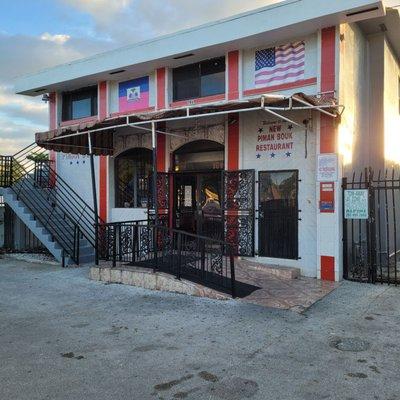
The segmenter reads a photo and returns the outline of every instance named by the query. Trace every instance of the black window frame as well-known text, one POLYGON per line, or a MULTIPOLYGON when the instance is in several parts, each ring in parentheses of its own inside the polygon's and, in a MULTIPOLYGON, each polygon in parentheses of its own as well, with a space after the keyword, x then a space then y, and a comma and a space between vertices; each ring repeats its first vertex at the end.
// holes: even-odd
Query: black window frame
POLYGON ((222 94, 226 94, 226 60, 225 56, 209 59, 175 68, 172 70, 173 88, 173 95, 172 93, 173 102, 182 101, 222 94), (202 79, 203 77, 223 72, 223 88, 219 91, 211 93, 205 93, 205 89, 202 85, 202 79), (178 90, 179 92, 178 84, 184 80, 183 77, 185 73, 189 76, 191 75, 191 79, 197 86, 190 95, 182 96, 178 96, 178 90), (212 70, 212 66, 210 69, 210 65, 217 62, 220 68, 216 68, 215 73, 210 73, 212 70))
POLYGON ((62 92, 62 122, 67 121, 90 117, 98 115, 98 85, 92 86, 73 91, 67 92, 62 92), (83 117, 76 117, 74 118, 72 105, 74 101, 84 100, 83 99, 90 98, 91 102, 91 110, 90 115, 83 117))
POLYGON ((152 151, 147 148, 139 147, 141 148, 132 148, 125 151, 115 157, 114 166, 115 198, 115 208, 148 208, 150 183, 151 181, 149 178, 152 167, 152 151))

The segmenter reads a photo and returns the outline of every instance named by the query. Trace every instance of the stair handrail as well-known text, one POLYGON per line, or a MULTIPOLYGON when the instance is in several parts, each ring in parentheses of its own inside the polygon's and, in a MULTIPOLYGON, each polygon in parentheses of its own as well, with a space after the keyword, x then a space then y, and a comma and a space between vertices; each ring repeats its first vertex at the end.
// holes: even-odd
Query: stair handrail
MULTIPOLYGON (((35 157, 49 154, 47 150, 42 148, 35 143, 32 143, 19 151, 12 156, 0 156, 0 166, 5 165, 9 170, 4 172, 0 169, 0 186, 11 187, 17 196, 22 194, 18 191, 18 187, 26 189, 33 195, 45 202, 52 202, 57 204, 59 214, 72 225, 74 232, 78 230, 80 236, 85 237, 90 244, 96 249, 96 226, 105 222, 97 215, 92 207, 60 176, 52 166, 50 161, 44 169, 42 162, 40 168, 41 179, 47 176, 49 185, 42 187, 36 185, 35 178, 40 159, 35 161, 35 157), (6 174, 8 180, 3 182, 1 173, 6 174), (15 165, 18 165, 18 174, 14 174, 15 165), (27 180, 33 187, 27 186, 27 180), (32 188, 41 189, 34 192, 32 188), (3 163, 3 158, 8 161, 3 163)), ((80 241, 75 239, 75 233, 72 249, 65 243, 63 249, 73 258, 75 262, 79 263, 79 249, 76 249, 75 243, 80 241), (75 258, 78 251, 78 259, 75 258)), ((35 216, 35 209, 43 211, 46 209, 37 204, 33 204, 31 199, 25 198, 26 205, 35 216)), ((64 231, 52 226, 52 235, 57 236, 68 241, 64 231)), ((42 217, 41 223, 48 224, 50 220, 44 221, 42 217)), ((49 215, 53 215, 53 211, 49 215)))
MULTIPOLYGON (((44 202, 36 201, 38 196, 43 196, 43 192, 31 190, 30 191, 28 196, 24 196, 21 190, 22 186, 26 184, 24 180, 19 180, 19 190, 15 186, 11 188, 18 198, 22 198, 24 204, 34 216, 49 232, 56 239, 60 246, 64 249, 77 265, 79 265, 79 254, 73 240, 73 233, 70 239, 68 236, 68 231, 57 224, 51 224, 52 218, 57 212, 56 208, 52 206, 50 214, 49 210, 43 206, 44 202), (46 212, 47 218, 42 217, 46 212)), ((74 232, 79 228, 74 221, 70 221, 72 224, 74 232)))

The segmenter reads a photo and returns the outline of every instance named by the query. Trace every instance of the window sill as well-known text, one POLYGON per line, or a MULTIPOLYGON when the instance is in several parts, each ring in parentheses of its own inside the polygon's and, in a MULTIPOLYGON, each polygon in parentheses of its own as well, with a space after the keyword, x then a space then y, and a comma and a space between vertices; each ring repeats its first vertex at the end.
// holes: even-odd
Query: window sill
POLYGON ((221 94, 209 96, 199 98, 180 101, 171 102, 170 107, 173 108, 188 106, 192 106, 194 105, 201 104, 210 103, 218 101, 222 101, 226 99, 226 96, 224 92, 223 94, 221 94))
POLYGON ((141 113, 150 112, 155 110, 155 107, 146 107, 148 108, 136 109, 138 110, 133 110, 122 112, 114 112, 110 114, 110 117, 116 117, 129 115, 133 115, 141 113))
POLYGON ((65 127, 70 126, 79 125, 83 123, 94 122, 98 121, 98 117, 97 115, 95 116, 88 117, 77 119, 64 121, 60 122, 59 126, 61 127, 65 127))
POLYGON ((244 96, 249 96, 268 93, 283 90, 288 90, 317 84, 317 78, 315 77, 316 78, 311 78, 303 80, 296 82, 272 86, 260 88, 246 90, 243 92, 244 96))

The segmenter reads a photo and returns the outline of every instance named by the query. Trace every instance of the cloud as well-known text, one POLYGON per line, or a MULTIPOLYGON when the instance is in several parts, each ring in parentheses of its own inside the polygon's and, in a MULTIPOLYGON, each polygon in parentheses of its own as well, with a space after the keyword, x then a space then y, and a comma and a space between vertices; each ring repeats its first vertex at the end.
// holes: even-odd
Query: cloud
POLYGON ((48 121, 47 114, 48 106, 43 102, 42 102, 40 97, 32 98, 20 96, 16 96, 12 86, 0 86, 0 113, 14 119, 24 120, 41 125, 46 125, 48 121))
POLYGON ((69 40, 70 39, 70 35, 62 34, 57 34, 51 35, 50 33, 46 32, 40 36, 40 39, 44 41, 48 41, 53 42, 59 44, 63 44, 69 40))
POLYGON ((112 21, 115 21, 115 17, 125 11, 133 2, 132 0, 67 0, 61 0, 65 3, 83 12, 90 14, 99 23, 108 23, 112 21))
POLYGON ((240 0, 150 0, 115 0, 111 2, 107 0, 58 0, 90 15, 94 18, 96 33, 122 44, 127 44, 140 41, 155 36, 169 33, 225 17, 252 9, 281 2, 282 0, 250 0, 246 1, 240 0))
MULTIPOLYGON (((39 99, 14 95, 12 89, 12 82, 14 77, 78 59, 125 45, 225 17, 230 15, 281 1, 275 0, 149 0, 54 0, 68 6, 76 12, 89 15, 94 24, 94 29, 90 23, 80 33, 83 37, 76 37, 72 32, 52 34, 46 31, 39 36, 27 35, 12 35, 0 30, 0 154, 11 154, 34 140, 34 132, 47 129, 48 106, 39 99)), ((31 16, 25 15, 27 21, 31 16)))
POLYGON ((109 48, 110 43, 89 38, 71 38, 64 40, 53 38, 67 35, 54 35, 43 40, 43 35, 39 37, 24 35, 11 35, 0 32, 0 54, 2 54, 2 61, 0 65, 0 154, 13 154, 17 150, 33 142, 35 132, 46 130, 48 126, 48 105, 42 102, 40 96, 35 98, 25 96, 15 95, 13 88, 13 78, 19 75, 30 73, 58 64, 63 63, 105 50, 109 48))

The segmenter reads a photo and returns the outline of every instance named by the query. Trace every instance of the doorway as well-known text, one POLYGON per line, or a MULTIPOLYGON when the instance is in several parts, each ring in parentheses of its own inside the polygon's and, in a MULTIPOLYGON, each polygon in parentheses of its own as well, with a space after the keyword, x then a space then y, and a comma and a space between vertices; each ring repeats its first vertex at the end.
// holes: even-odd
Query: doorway
POLYGON ((224 161, 224 145, 208 140, 200 140, 186 144, 177 150, 174 154, 174 210, 173 224, 174 228, 195 234, 219 239, 223 238, 222 189, 224 161))
POLYGON ((259 255, 266 257, 288 259, 298 259, 298 216, 299 212, 298 207, 298 170, 288 170, 286 171, 265 171, 259 172, 259 255))
POLYGON ((174 228, 194 234, 201 235, 218 239, 222 239, 223 229, 222 209, 221 205, 222 191, 222 176, 221 172, 211 172, 207 173, 201 172, 191 172, 189 173, 178 173, 174 174, 174 202, 175 208, 174 228))

